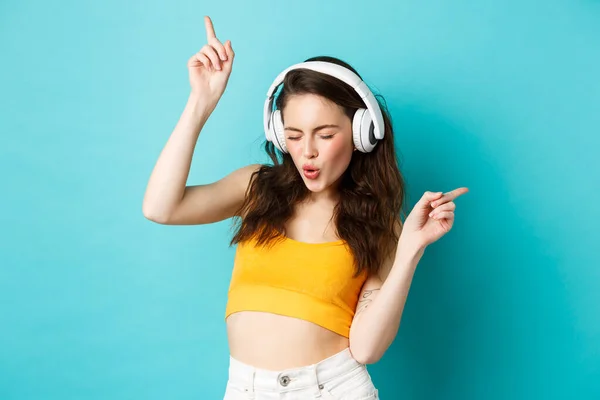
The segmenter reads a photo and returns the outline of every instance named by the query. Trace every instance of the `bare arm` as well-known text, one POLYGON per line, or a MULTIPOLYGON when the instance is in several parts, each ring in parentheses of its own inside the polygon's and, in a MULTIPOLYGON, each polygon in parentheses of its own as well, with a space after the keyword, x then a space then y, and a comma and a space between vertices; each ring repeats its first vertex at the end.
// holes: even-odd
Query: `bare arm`
POLYGON ((190 94, 184 110, 178 122, 160 155, 151 174, 143 200, 143 213, 146 218, 161 223, 166 221, 182 201, 191 164, 194 149, 201 130, 212 111, 212 106, 204 102, 194 94, 190 94))
POLYGON ((203 105, 191 94, 185 110, 158 159, 149 180, 143 202, 143 214, 148 219, 161 224, 178 225, 203 224, 213 223, 232 217, 242 204, 253 172, 259 168, 261 164, 252 164, 238 169, 216 182, 200 185, 186 186, 194 150, 199 134, 211 111, 209 107, 203 105))
POLYGON ((235 54, 229 40, 223 45, 216 37, 211 19, 205 15, 207 44, 189 59, 187 64, 190 78, 191 92, 181 117, 161 153, 151 174, 146 190, 142 207, 144 216, 153 221, 164 224, 201 224, 219 221, 232 216, 242 203, 252 172, 258 168, 256 164, 241 168, 231 173, 217 182, 209 184, 186 187, 194 149, 202 129, 223 94, 230 75, 235 54))
POLYGON ((386 279, 382 280, 380 276, 376 275, 370 276, 365 283, 360 295, 356 313, 351 326, 350 337, 350 346, 353 356, 363 364, 375 364, 383 355, 396 337, 412 280, 416 267, 422 255, 421 251, 415 254, 412 250, 404 251, 403 247, 398 247, 397 252, 393 257, 388 259, 384 268, 391 269, 386 279))
MULTIPOLYGON (((384 259, 378 274, 371 274, 363 285, 350 331, 350 348, 354 357, 362 363, 367 364, 376 363, 383 355, 396 337, 415 269, 423 254, 424 249, 415 250, 411 247, 405 247, 400 240, 397 247, 389 254, 384 259)), ((403 228, 399 220, 395 227, 396 233, 399 237, 403 228)))
POLYGON ((260 168, 261 164, 252 164, 235 170, 223 178, 214 183, 185 187, 183 198, 175 208, 172 213, 162 220, 156 221, 163 224, 174 225, 207 224, 217 222, 235 216, 245 199, 245 194, 250 182, 253 172, 260 168))

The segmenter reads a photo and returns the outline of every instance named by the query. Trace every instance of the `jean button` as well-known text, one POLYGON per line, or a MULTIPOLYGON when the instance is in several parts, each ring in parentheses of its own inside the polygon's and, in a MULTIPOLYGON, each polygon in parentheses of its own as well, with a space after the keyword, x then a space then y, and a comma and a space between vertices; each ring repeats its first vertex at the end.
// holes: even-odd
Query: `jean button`
POLYGON ((289 384, 290 380, 289 376, 285 375, 285 376, 280 377, 279 381, 282 386, 287 386, 289 384))

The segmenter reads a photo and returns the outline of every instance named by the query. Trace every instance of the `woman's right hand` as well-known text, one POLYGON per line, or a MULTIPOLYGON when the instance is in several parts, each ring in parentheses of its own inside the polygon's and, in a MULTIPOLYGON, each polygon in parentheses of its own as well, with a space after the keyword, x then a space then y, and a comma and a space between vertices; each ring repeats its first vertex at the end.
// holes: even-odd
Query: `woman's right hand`
POLYGON ((207 44, 202 47, 200 51, 192 56, 188 61, 188 66, 191 89, 193 94, 200 97, 213 106, 215 106, 224 92, 232 69, 232 65, 235 54, 231 46, 231 40, 226 41, 224 45, 217 39, 215 33, 211 19, 207 16, 204 17, 207 37, 207 44))

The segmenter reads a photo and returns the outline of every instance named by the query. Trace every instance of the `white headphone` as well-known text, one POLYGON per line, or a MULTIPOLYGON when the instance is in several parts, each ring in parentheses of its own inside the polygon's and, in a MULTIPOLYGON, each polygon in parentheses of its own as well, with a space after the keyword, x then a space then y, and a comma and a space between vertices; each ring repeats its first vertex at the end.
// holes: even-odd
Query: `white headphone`
POLYGON ((358 75, 346 68, 337 64, 320 61, 310 61, 292 65, 279 74, 272 84, 268 91, 264 107, 264 127, 267 140, 273 143, 283 154, 288 152, 285 142, 283 122, 280 109, 272 110, 276 89, 283 81, 288 72, 295 69, 308 69, 330 75, 350 85, 360 96, 368 108, 360 108, 355 112, 352 123, 353 141, 356 148, 360 151, 366 153, 371 152, 375 147, 378 141, 384 138, 384 122, 380 107, 371 91, 358 75))

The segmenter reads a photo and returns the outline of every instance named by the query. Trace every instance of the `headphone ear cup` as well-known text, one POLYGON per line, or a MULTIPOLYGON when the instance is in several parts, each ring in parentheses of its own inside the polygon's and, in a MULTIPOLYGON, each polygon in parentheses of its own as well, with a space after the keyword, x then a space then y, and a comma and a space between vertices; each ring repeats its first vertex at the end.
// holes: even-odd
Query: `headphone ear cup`
POLYGON ((271 132, 272 136, 272 141, 275 146, 282 152, 287 154, 287 150, 285 142, 284 132, 284 128, 280 110, 275 110, 272 114, 271 126, 272 128, 271 132))
POLYGON ((353 134, 353 141, 356 148, 362 152, 367 153, 372 151, 377 143, 373 133, 374 127, 371 116, 367 109, 358 109, 354 115, 352 124, 353 134))

